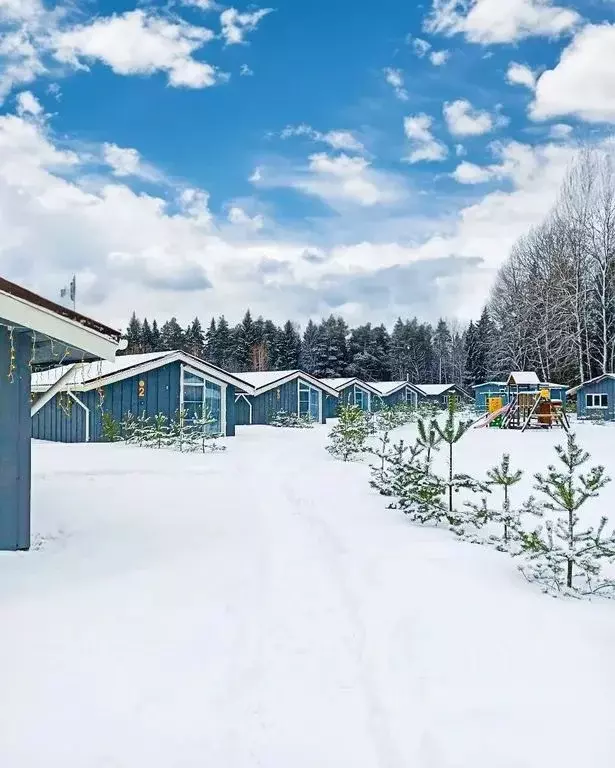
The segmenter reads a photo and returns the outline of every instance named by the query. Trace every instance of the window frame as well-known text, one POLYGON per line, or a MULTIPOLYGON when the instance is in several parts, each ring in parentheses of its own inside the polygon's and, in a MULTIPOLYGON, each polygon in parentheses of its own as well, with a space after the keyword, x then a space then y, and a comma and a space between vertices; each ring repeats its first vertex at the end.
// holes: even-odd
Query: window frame
POLYGON ((599 392, 597 393, 585 393, 585 408, 588 410, 607 410, 609 406, 608 401, 608 393, 604 392, 599 392), (597 406, 595 403, 597 398, 599 403, 597 406), (592 403, 590 406, 590 398, 592 403))
POLYGON ((312 416, 310 408, 310 394, 312 390, 318 393, 318 423, 322 423, 322 410, 323 406, 322 397, 322 391, 303 380, 299 378, 297 380, 297 416, 301 419, 301 393, 302 389, 308 392, 308 414, 306 415, 312 416))
POLYGON ((180 412, 182 415, 185 410, 184 391, 184 386, 194 386, 202 388, 203 397, 200 404, 205 405, 205 397, 207 389, 206 384, 210 383, 220 388, 220 436, 226 436, 227 425, 226 412, 227 385, 226 383, 216 379, 193 367, 181 364, 180 375, 180 412), (203 383, 186 381, 186 374, 197 377, 203 383))

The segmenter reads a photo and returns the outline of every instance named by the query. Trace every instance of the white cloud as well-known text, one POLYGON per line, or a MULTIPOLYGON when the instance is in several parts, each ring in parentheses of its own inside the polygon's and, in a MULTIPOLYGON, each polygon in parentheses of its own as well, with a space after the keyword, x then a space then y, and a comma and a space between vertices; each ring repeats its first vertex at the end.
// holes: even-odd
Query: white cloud
POLYGON ((18 94, 16 98, 17 108, 17 114, 22 117, 29 115, 36 118, 44 114, 44 110, 41 104, 35 96, 29 91, 23 91, 18 94))
POLYGON ((455 136, 475 136, 482 135, 491 131, 495 125, 492 117, 488 112, 474 109, 472 105, 468 100, 462 99, 449 103, 444 103, 443 112, 450 133, 455 136))
POLYGON ((581 20, 580 15, 574 10, 555 5, 551 0, 479 0, 433 0, 433 9, 425 24, 426 29, 433 33, 442 33, 447 35, 462 34, 471 42, 484 44, 499 43, 510 43, 534 36, 556 37, 572 30, 581 20))
POLYGON ((477 184, 489 181, 492 177, 492 172, 487 168, 482 167, 469 162, 464 161, 458 165, 454 172, 451 175, 456 181, 462 184, 477 184))
POLYGON ((532 90, 534 90, 536 82, 535 74, 529 66, 515 62, 511 62, 509 65, 506 76, 507 82, 512 85, 520 85, 532 90))
POLYGON ((412 164, 425 161, 430 161, 435 162, 444 160, 448 154, 448 147, 434 137, 431 131, 433 123, 433 118, 426 114, 422 113, 414 116, 407 116, 404 120, 404 131, 406 136, 410 142, 410 152, 405 160, 412 164))
POLYGON ((613 51, 615 47, 615 24, 604 24, 600 25, 588 25, 579 32, 571 43, 563 52, 559 62, 554 69, 546 71, 539 78, 536 85, 535 99, 530 110, 531 119, 539 120, 566 115, 573 115, 592 123, 605 122, 615 122, 615 67, 613 63, 613 51))
POLYGON ((254 74, 253 70, 246 64, 242 64, 240 70, 240 75, 243 76, 253 76, 254 74))
POLYGON ((234 225, 248 230, 259 231, 264 227, 264 220, 263 215, 257 214, 253 216, 249 216, 244 209, 238 206, 232 206, 229 210, 227 218, 230 223, 234 225))
POLYGON ((213 10, 216 6, 215 0, 180 0, 181 4, 185 6, 194 7, 198 8, 201 10, 206 11, 213 10))
POLYGON ((120 177, 135 175, 140 175, 140 169, 141 161, 139 152, 135 149, 131 148, 123 148, 111 143, 105 143, 103 146, 103 157, 106 164, 111 168, 114 175, 120 177))
POLYGON ((285 140, 294 137, 306 137, 313 141, 324 143, 334 149, 361 153, 365 151, 363 144, 348 130, 333 130, 323 133, 306 124, 301 124, 297 126, 286 126, 280 133, 280 138, 285 140))
POLYGON ((565 124, 555 124, 551 126, 549 134, 550 138, 557 140, 564 140, 568 138, 572 135, 573 131, 572 126, 565 124))
POLYGON ((244 42, 246 33, 253 31, 264 17, 272 12, 272 8, 262 9, 252 12, 241 13, 234 8, 228 8, 223 11, 220 16, 220 21, 222 29, 222 33, 227 45, 240 44, 244 42))
POLYGON ((385 80, 393 89, 397 98, 403 101, 408 101, 408 94, 404 86, 404 78, 403 71, 399 69, 389 68, 384 69, 385 80))
POLYGON ((442 50, 438 51, 433 51, 429 56, 430 62, 435 66, 442 66, 447 62, 450 57, 450 51, 446 50, 442 50))
POLYGON ((214 85, 216 81, 216 71, 211 65, 193 59, 193 54, 214 36, 211 30, 179 21, 170 21, 165 18, 147 15, 142 9, 97 20, 57 34, 54 41, 56 49, 55 56, 58 60, 78 68, 87 68, 83 61, 100 61, 108 65, 115 72, 122 75, 151 74, 155 72, 167 72, 170 86, 200 88, 214 85))
POLYGON ((467 155, 467 151, 463 145, 458 143, 455 147, 455 152, 457 157, 461 157, 467 155))
POLYGON ((427 41, 423 39, 419 38, 409 38, 408 42, 411 42, 411 44, 415 53, 419 58, 423 58, 431 49, 431 44, 427 41))

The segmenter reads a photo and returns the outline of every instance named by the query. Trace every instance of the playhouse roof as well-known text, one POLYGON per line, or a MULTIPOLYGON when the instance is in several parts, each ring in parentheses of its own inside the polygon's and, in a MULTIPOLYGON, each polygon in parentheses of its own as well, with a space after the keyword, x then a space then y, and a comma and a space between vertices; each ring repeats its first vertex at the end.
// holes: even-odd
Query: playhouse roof
POLYGON ((575 394, 589 384, 598 383, 606 379, 615 379, 615 374, 603 374, 588 380, 577 386, 568 390, 567 393, 569 395, 573 395, 575 394))
POLYGON ((330 386, 325 380, 321 380, 299 369, 292 370, 257 372, 240 372, 235 375, 243 381, 254 391, 249 394, 258 395, 296 379, 300 378, 315 387, 319 388, 333 396, 338 397, 338 393, 336 389, 330 386))
POLYGON ((88 391, 177 361, 231 385, 246 388, 246 383, 233 374, 187 353, 179 351, 163 351, 157 352, 118 356, 112 361, 100 361, 88 363, 63 365, 44 371, 34 373, 32 377, 32 391, 45 392, 65 375, 66 377, 62 383, 62 388, 78 391, 88 391))
POLYGON ((538 375, 533 371, 515 371, 511 372, 506 383, 508 385, 529 385, 539 387, 540 385, 540 381, 538 375))
POLYGON ((66 361, 88 359, 98 359, 113 360, 119 345, 121 336, 120 332, 110 328, 92 319, 58 304, 0 277, 0 322, 14 328, 26 328, 34 332, 33 365, 41 366, 56 363, 60 357, 66 361), (58 349, 53 341, 66 345, 66 349, 58 349))

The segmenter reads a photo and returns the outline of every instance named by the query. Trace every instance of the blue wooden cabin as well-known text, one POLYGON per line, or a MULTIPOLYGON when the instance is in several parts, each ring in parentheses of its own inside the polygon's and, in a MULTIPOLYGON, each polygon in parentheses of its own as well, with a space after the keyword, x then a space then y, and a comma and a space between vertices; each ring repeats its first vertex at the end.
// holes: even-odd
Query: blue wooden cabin
POLYGON ((113 360, 120 343, 120 333, 82 315, 47 300, 15 284, 0 278, 0 360, 4 368, 0 381, 0 550, 27 550, 30 545, 31 451, 31 384, 32 370, 57 364, 61 360, 66 362, 98 359, 113 360))
POLYGON ((374 411, 379 407, 390 407, 402 404, 408 405, 412 407, 417 407, 419 399, 423 394, 418 388, 406 381, 396 381, 392 382, 371 382, 370 386, 375 389, 380 393, 378 398, 374 398, 374 411))
POLYGON ((509 402, 511 394, 518 392, 537 392, 545 389, 549 389, 551 400, 565 402, 567 390, 564 385, 541 382, 535 372, 512 372, 506 381, 488 381, 473 386, 474 398, 476 409, 481 412, 487 412, 489 399, 495 397, 501 398, 504 405, 509 402))
POLYGON ((339 406, 346 405, 353 405, 359 407, 362 411, 370 412, 379 406, 381 394, 373 385, 354 377, 347 377, 345 378, 329 378, 321 379, 320 381, 337 393, 337 401, 334 397, 327 402, 327 409, 326 418, 336 417, 339 406))
POLYGON ((215 422, 206 428, 213 434, 231 436, 235 435, 235 387, 244 387, 244 383, 230 373, 186 353, 175 351, 120 356, 112 363, 92 363, 67 370, 66 366, 37 374, 33 378, 32 388, 35 397, 40 397, 33 407, 32 434, 35 438, 63 442, 95 442, 103 440, 103 414, 109 414, 118 425, 128 415, 153 417, 162 412, 169 423, 183 412, 187 421, 208 414, 215 422), (49 397, 49 387, 60 381, 60 386, 49 397))
POLYGON ((471 401, 471 396, 463 389, 455 384, 418 384, 414 386, 419 392, 419 402, 433 403, 442 407, 448 407, 449 401, 453 396, 459 404, 471 401))
POLYGON ((597 419, 611 421, 615 420, 615 374, 603 374, 567 391, 569 396, 576 396, 577 410, 577 416, 581 419, 597 419))
POLYGON ((235 394, 235 416, 237 425, 269 424, 274 416, 281 411, 301 417, 309 417, 317 423, 325 423, 328 413, 337 407, 338 396, 336 391, 316 378, 300 370, 287 371, 245 372, 236 374, 244 383, 244 388, 238 388, 235 394))

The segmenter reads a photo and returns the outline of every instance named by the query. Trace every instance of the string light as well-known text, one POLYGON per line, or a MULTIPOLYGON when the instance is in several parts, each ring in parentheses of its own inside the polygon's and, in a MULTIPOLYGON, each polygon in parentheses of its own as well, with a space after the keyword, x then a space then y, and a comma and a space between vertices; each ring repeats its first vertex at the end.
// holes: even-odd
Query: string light
POLYGON ((8 334, 10 346, 9 360, 8 379, 10 383, 13 383, 15 378, 14 374, 16 370, 16 355, 14 339, 14 326, 8 326, 8 334))

